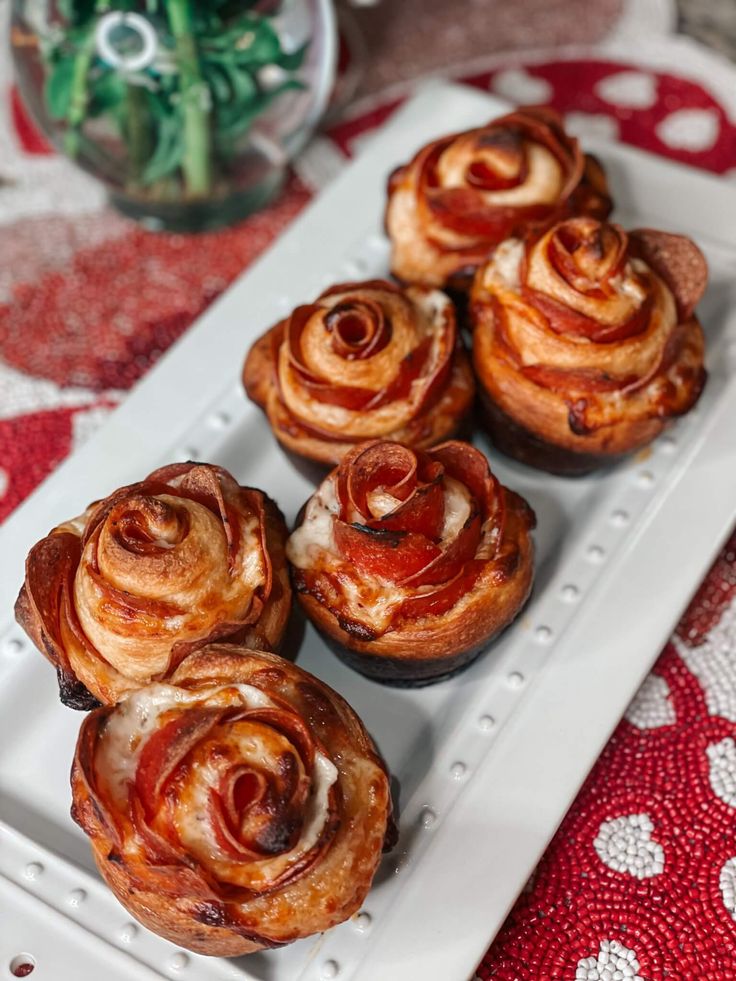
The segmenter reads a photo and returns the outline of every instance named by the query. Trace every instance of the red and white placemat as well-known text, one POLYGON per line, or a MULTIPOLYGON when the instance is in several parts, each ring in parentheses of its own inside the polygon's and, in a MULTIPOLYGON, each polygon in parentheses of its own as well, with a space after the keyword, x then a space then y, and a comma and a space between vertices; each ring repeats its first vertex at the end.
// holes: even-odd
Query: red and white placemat
MULTIPOLYGON (((736 977, 736 537, 726 547, 586 783, 533 878, 477 972, 482 979, 683 979, 736 977)), ((233 229, 202 236, 161 236, 130 224, 107 209, 99 186, 47 150, 18 105, 4 60, 0 67, 0 222, 0 516, 4 517, 95 428, 164 351, 253 258, 257 256, 403 99, 400 88, 366 104, 314 143, 279 202, 233 229)), ((596 50, 525 53, 460 68, 453 75, 517 102, 549 102, 561 111, 574 132, 603 134, 733 179, 736 167, 736 68, 690 41, 666 36, 636 41, 631 24, 596 50)))

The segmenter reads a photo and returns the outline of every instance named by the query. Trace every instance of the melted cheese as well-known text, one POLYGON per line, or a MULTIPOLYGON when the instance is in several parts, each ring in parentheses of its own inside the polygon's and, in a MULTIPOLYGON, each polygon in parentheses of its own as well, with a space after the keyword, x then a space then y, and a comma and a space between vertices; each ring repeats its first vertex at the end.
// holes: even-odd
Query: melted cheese
POLYGON ((497 283, 514 290, 519 290, 520 286, 519 270, 523 258, 524 250, 523 243, 518 239, 511 238, 501 243, 496 249, 491 260, 485 269, 484 280, 487 285, 497 283))
MULTIPOLYGON (((143 747, 158 727, 161 715, 171 709, 193 705, 242 705, 248 708, 274 708, 277 704, 261 689, 245 684, 223 685, 192 691, 164 684, 155 684, 133 693, 121 702, 109 719, 98 750, 97 766, 106 781, 111 798, 121 810, 127 809, 129 786, 133 782, 143 747)), ((311 793, 305 809, 303 826, 298 842, 289 852, 259 862, 257 872, 251 868, 244 874, 249 881, 266 883, 284 872, 315 846, 329 817, 329 794, 340 773, 329 758, 317 750, 311 777, 311 793)), ((218 863, 219 859, 209 818, 210 787, 219 783, 219 771, 210 766, 197 768, 193 776, 194 786, 187 805, 177 809, 176 825, 184 845, 202 858, 218 863)), ((262 759, 263 771, 271 769, 272 761, 262 759)), ((138 851, 138 842, 134 839, 129 842, 131 851, 138 851)), ((258 747, 255 739, 252 748, 257 761, 258 747)), ((240 862, 236 863, 234 875, 237 881, 240 862)), ((225 859, 223 867, 233 864, 225 859)))
POLYGON ((235 690, 240 694, 243 704, 250 708, 266 708, 275 707, 275 703, 261 689, 248 685, 226 685, 192 691, 165 684, 153 684, 132 693, 123 700, 109 718, 98 752, 98 762, 100 771, 105 777, 113 800, 122 805, 127 801, 129 784, 134 780, 139 758, 146 740, 156 730, 160 716, 168 710, 205 701, 219 695, 222 703, 223 693, 235 690))
MULTIPOLYGON (((246 888, 262 888, 281 875, 312 849, 319 839, 329 818, 329 791, 338 779, 338 771, 333 762, 317 750, 311 777, 311 793, 306 803, 301 833, 294 847, 287 851, 273 856, 266 856, 252 863, 233 862, 232 858, 218 848, 210 817, 210 789, 219 785, 220 771, 213 765, 198 766, 192 777, 191 791, 184 806, 177 807, 174 819, 178 834, 185 847, 196 857, 212 866, 219 878, 246 888)), ((266 758, 259 759, 261 749, 257 736, 245 742, 242 747, 244 760, 253 760, 255 767, 265 773, 273 769, 273 761, 266 758)), ((284 744, 289 741, 283 736, 284 744)))
POLYGON ((335 546, 333 528, 333 519, 339 511, 333 478, 328 477, 309 501, 305 511, 303 522, 292 534, 288 541, 286 551, 289 561, 298 568, 306 569, 312 567, 321 553, 335 553, 335 546))
POLYGON ((368 492, 366 500, 370 511, 374 518, 380 518, 392 512, 403 503, 398 499, 386 491, 382 486, 368 492))
MULTIPOLYGON (((343 611, 347 618, 365 624, 379 633, 388 629, 394 614, 407 597, 414 594, 415 590, 401 587, 388 579, 363 573, 357 579, 341 558, 334 542, 333 517, 339 512, 333 480, 329 477, 317 491, 307 506, 303 523, 290 537, 287 547, 287 557, 298 568, 330 572, 338 575, 345 606, 343 611)), ((444 519, 440 538, 443 543, 448 543, 459 534, 471 512, 471 497, 468 487, 447 475, 444 479, 444 519)), ((387 513, 402 503, 379 487, 368 495, 368 504, 373 514, 377 516, 387 513)))
POLYGON ((446 476, 444 480, 445 487, 444 508, 444 522, 441 537, 443 542, 452 540, 458 535, 470 514, 470 492, 466 486, 454 479, 446 476))

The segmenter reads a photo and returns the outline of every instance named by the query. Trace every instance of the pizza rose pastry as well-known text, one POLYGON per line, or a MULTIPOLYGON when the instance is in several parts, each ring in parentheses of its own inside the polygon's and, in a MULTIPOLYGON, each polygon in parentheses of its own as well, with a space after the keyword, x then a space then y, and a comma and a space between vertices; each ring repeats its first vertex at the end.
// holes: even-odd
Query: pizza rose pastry
POLYGON ((494 635, 514 619, 530 592, 533 573, 533 548, 530 532, 535 523, 534 514, 522 498, 500 485, 490 472, 485 456, 469 444, 453 440, 427 451, 413 450, 394 442, 373 441, 354 448, 329 475, 303 509, 302 521, 286 545, 294 586, 306 614, 346 662, 368 676, 394 684, 425 684, 441 679, 470 662, 494 635))
POLYGON ((568 215, 586 214, 605 219, 612 209, 605 174, 595 158, 582 153, 576 139, 565 133, 560 116, 551 108, 529 107, 505 115, 480 128, 438 139, 421 149, 409 163, 396 169, 389 179, 385 225, 392 244, 391 272, 402 281, 465 290, 470 286, 474 271, 501 241, 524 230, 541 229, 568 215))
POLYGON ((474 399, 474 381, 469 362, 458 336, 453 305, 447 296, 436 290, 416 286, 403 290, 386 280, 334 285, 311 304, 300 306, 256 342, 246 358, 243 379, 248 396, 263 409, 278 440, 290 451, 326 465, 336 464, 352 446, 369 438, 388 438, 424 448, 456 434, 474 399))
POLYGON ((508 240, 478 272, 471 295, 470 315, 473 326, 473 356, 487 428, 499 449, 527 463, 561 474, 583 473, 651 442, 673 418, 687 412, 697 401, 705 381, 703 332, 693 311, 707 284, 707 266, 699 249, 687 238, 646 229, 627 233, 619 226, 581 217, 561 222, 533 241, 508 240))
POLYGON ((340 696, 316 678, 278 656, 228 644, 212 644, 188 656, 168 680, 128 693, 117 705, 97 708, 82 723, 72 769, 72 816, 90 838, 97 868, 122 904, 147 927, 176 944, 206 955, 234 956, 283 945, 339 924, 358 910, 369 889, 384 847, 395 842, 388 774, 359 718, 340 696))
POLYGON ((99 702, 113 703, 129 690, 166 678, 189 652, 211 640, 232 636, 249 643, 271 647, 279 644, 290 612, 291 594, 284 551, 287 532, 283 518, 275 504, 261 491, 239 486, 230 474, 217 466, 184 463, 167 466, 91 505, 84 514, 57 527, 31 549, 26 564, 26 577, 16 605, 16 619, 57 670, 61 700, 71 707, 86 709, 99 702))

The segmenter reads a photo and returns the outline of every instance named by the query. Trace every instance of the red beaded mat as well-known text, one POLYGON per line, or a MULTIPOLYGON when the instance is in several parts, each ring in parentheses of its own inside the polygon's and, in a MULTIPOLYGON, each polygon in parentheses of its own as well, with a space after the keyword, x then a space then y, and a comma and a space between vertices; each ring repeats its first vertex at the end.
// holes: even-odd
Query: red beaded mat
MULTIPOLYGON (((528 886, 478 970, 481 979, 585 979, 593 981, 736 978, 736 536, 727 545, 589 777, 528 886)), ((295 175, 278 203, 231 230, 199 237, 154 235, 107 211, 98 186, 49 153, 13 100, 6 76, 2 112, 14 137, 0 147, 5 212, 0 236, 0 519, 6 516, 97 425, 157 358, 298 213, 314 193, 295 175)), ((722 87, 694 80, 674 55, 666 71, 656 51, 643 61, 628 49, 594 57, 526 58, 525 63, 489 64, 464 80, 519 102, 548 102, 565 113, 570 126, 582 134, 594 131, 717 173, 736 171, 736 126, 722 87)), ((314 183, 330 175, 399 102, 379 103, 329 132, 298 169, 314 183)))

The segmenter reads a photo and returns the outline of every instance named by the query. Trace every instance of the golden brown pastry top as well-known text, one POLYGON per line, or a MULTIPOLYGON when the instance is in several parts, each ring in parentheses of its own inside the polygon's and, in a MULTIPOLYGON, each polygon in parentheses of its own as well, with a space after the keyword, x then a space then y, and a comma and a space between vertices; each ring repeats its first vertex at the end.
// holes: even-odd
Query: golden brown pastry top
POLYGON ((182 945, 207 953, 243 953, 265 946, 277 946, 328 928, 356 911, 369 887, 387 836, 393 836, 390 789, 386 771, 359 719, 340 696, 308 673, 277 656, 228 644, 213 644, 192 654, 180 665, 167 684, 154 684, 126 696, 117 706, 99 708, 85 719, 79 737, 72 774, 73 816, 90 837, 102 873, 127 907, 153 929, 182 945))
POLYGON ((240 487, 226 471, 214 466, 187 463, 168 466, 90 506, 82 516, 60 525, 31 550, 17 611, 20 622, 56 666, 74 701, 74 684, 79 683, 102 702, 114 701, 125 691, 165 677, 190 650, 207 641, 249 628, 266 644, 277 643, 283 630, 290 599, 283 558, 284 523, 277 509, 260 491, 240 487))
MULTIPOLYGON (((536 238, 507 240, 477 273, 471 297, 471 318, 474 325, 474 364, 483 387, 506 413, 552 441, 564 441, 560 427, 574 436, 587 437, 623 422, 637 426, 650 420, 661 421, 689 410, 704 384, 702 332, 692 313, 706 286, 707 268, 702 254, 688 238, 647 230, 626 233, 620 226, 579 216, 559 223, 536 238)), ((634 432, 606 433, 608 443, 620 451, 634 432)))
POLYGON ((372 640, 420 619, 439 617, 465 601, 482 579, 495 576, 499 584, 515 573, 522 543, 505 534, 513 523, 514 535, 526 539, 534 521, 532 513, 521 499, 502 488, 491 473, 486 458, 470 444, 452 440, 428 451, 417 451, 388 441, 376 441, 354 448, 322 484, 306 506, 300 527, 291 536, 286 548, 297 590, 312 595, 335 616, 343 630, 361 640, 372 640))
POLYGON ((515 111, 480 128, 441 138, 423 148, 409 163, 397 169, 389 179, 386 228, 392 243, 391 271, 402 281, 437 286, 466 287, 472 274, 499 242, 519 232, 542 228, 569 214, 588 214, 605 219, 612 208, 604 173, 596 160, 581 153, 577 140, 566 134, 559 115, 550 108, 532 107, 515 111))
POLYGON ((386 280, 339 284, 327 290, 312 304, 297 307, 289 317, 270 330, 251 349, 244 368, 244 383, 249 396, 265 410, 278 438, 303 455, 326 462, 337 462, 350 446, 365 439, 398 435, 422 446, 448 436, 473 399, 473 381, 464 354, 460 351, 453 305, 442 292, 419 287, 403 290, 386 280))

